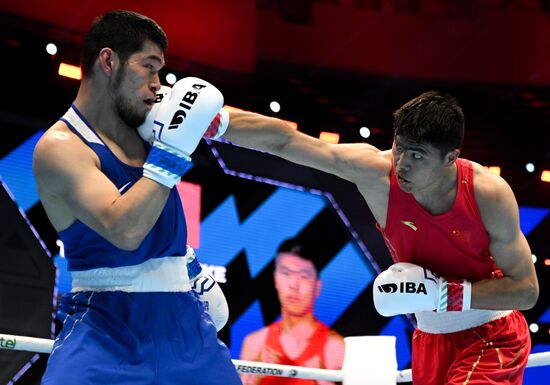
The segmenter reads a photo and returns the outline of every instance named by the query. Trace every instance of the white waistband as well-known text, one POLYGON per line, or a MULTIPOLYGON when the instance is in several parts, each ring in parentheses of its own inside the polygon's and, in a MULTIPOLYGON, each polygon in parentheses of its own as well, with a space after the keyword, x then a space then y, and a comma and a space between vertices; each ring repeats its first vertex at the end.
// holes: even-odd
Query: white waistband
POLYGON ((136 292, 186 292, 191 290, 187 268, 187 256, 169 256, 171 257, 154 258, 137 265, 112 268, 100 268, 83 271, 72 271, 72 292, 89 291, 113 291, 136 292))
POLYGON ((486 323, 506 316, 512 312, 511 310, 501 311, 482 310, 473 309, 463 312, 444 312, 440 313, 427 311, 415 313, 417 321, 417 326, 419 330, 429 333, 439 334, 456 332, 476 327, 486 323))

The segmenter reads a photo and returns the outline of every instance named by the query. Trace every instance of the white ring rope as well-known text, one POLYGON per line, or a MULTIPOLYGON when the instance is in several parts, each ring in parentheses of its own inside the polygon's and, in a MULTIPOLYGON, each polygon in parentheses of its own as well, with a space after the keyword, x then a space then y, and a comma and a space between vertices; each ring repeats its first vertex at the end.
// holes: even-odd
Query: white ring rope
MULTIPOLYGON (((343 381, 343 370, 333 370, 284 365, 238 360, 234 359, 233 362, 238 373, 284 377, 289 377, 339 382, 343 381)), ((50 353, 53 346, 54 340, 6 334, 0 334, 0 349, 41 353, 50 353)), ((534 353, 529 356, 527 367, 534 367, 550 365, 550 351, 548 352, 534 353)), ((396 382, 399 383, 412 381, 412 374, 410 369, 396 372, 396 382)))

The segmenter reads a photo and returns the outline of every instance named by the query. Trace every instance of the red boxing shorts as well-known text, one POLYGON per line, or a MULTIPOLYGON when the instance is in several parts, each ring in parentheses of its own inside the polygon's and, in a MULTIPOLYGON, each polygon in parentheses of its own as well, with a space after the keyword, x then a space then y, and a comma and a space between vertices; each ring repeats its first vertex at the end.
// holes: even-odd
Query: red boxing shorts
POLYGON ((529 330, 523 315, 518 311, 514 311, 509 315, 473 328, 457 332, 441 334, 433 334, 424 332, 417 329, 413 335, 412 350, 412 368, 413 384, 430 385, 485 385, 489 384, 502 385, 518 385, 522 383, 523 375, 531 349, 531 344, 529 330))

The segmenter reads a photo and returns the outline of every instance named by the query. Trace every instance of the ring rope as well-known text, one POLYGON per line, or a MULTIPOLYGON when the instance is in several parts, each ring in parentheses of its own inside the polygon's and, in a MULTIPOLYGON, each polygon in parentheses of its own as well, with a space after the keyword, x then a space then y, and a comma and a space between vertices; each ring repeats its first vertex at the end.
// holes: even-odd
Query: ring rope
MULTIPOLYGON (((343 370, 333 370, 284 365, 250 361, 246 361, 233 359, 232 361, 238 373, 284 377, 320 380, 339 382, 343 381, 343 370)), ((53 347, 54 340, 24 336, 4 334, 0 334, 0 349, 9 350, 34 352, 35 353, 50 353, 53 347)), ((534 367, 550 365, 550 351, 531 354, 528 359, 527 367, 534 367)), ((396 376, 396 382, 399 383, 412 381, 412 373, 410 369, 397 371, 396 376)))

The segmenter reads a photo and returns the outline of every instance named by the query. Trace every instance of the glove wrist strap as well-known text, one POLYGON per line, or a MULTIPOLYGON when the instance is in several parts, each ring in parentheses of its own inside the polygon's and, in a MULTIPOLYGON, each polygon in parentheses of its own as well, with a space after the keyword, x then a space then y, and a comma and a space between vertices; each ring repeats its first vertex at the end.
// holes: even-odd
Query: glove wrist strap
POLYGON ((181 177, 191 160, 189 156, 178 150, 159 141, 154 141, 147 159, 143 167, 143 176, 153 180, 169 188, 173 187, 181 181, 181 177))
POLYGON ((227 129, 229 124, 229 112, 224 108, 222 108, 211 123, 204 135, 207 138, 215 140, 223 136, 227 129))
POLYGON ((462 311, 469 310, 471 305, 471 282, 464 280, 460 280, 440 278, 439 297, 438 306, 436 310, 437 312, 458 311, 462 311))
POLYGON ((193 248, 187 245, 186 253, 187 261, 187 268, 188 276, 191 283, 196 280, 202 272, 202 267, 200 263, 197 258, 193 248))

